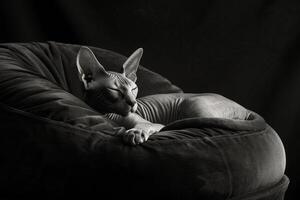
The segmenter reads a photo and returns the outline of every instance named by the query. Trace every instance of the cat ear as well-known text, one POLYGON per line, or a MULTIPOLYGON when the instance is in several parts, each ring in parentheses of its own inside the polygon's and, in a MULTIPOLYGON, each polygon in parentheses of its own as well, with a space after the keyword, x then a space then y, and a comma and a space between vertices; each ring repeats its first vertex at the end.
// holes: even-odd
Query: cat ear
POLYGON ((91 49, 85 46, 82 46, 79 51, 77 55, 76 62, 79 77, 82 82, 83 82, 86 89, 88 88, 90 82, 94 80, 96 76, 102 75, 103 76, 107 76, 108 74, 103 66, 99 62, 94 54, 91 49))
POLYGON ((137 78, 136 73, 137 70, 143 53, 143 49, 141 48, 139 48, 127 59, 123 65, 123 75, 124 75, 128 78, 135 82, 137 78))

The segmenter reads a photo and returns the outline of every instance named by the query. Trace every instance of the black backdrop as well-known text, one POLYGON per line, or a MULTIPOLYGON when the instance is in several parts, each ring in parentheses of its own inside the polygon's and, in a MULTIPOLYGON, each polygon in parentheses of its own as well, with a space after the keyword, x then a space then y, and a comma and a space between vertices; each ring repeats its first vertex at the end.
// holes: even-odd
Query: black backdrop
POLYGON ((139 47, 144 47, 143 65, 167 77, 187 92, 213 92, 222 94, 261 114, 272 127, 278 132, 284 143, 287 154, 287 174, 290 178, 291 182, 286 199, 291 199, 292 194, 296 192, 297 183, 300 184, 300 177, 297 167, 299 144, 298 127, 300 111, 300 1, 278 0, 246 0, 242 1, 234 0, 199 0, 196 4, 186 1, 169 0, 165 1, 153 1, 147 0, 118 2, 111 0, 104 1, 55 0, 49 1, 35 0, 2 0, 0 4, 0 42, 23 42, 52 40, 67 43, 74 43, 95 46, 112 50, 128 55, 139 47))

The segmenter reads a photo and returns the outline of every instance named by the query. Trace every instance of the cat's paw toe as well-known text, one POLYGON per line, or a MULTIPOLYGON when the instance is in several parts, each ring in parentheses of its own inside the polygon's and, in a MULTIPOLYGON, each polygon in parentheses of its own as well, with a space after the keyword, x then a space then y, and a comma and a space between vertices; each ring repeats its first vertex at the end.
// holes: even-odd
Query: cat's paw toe
POLYGON ((148 139, 147 134, 145 133, 146 132, 140 129, 136 129, 134 128, 132 129, 127 130, 125 135, 123 135, 123 140, 127 143, 132 145, 136 145, 144 142, 148 139))

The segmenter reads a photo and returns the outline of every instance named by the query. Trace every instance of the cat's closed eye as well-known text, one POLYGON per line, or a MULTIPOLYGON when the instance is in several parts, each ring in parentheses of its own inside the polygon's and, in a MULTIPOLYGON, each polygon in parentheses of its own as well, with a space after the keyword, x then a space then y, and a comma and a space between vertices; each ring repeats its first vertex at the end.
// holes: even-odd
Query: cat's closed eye
POLYGON ((136 87, 131 90, 131 91, 133 95, 137 95, 138 87, 136 87))
POLYGON ((124 98, 124 94, 119 90, 114 88, 107 88, 107 89, 110 93, 111 94, 112 94, 114 98, 120 98, 118 97, 124 98))

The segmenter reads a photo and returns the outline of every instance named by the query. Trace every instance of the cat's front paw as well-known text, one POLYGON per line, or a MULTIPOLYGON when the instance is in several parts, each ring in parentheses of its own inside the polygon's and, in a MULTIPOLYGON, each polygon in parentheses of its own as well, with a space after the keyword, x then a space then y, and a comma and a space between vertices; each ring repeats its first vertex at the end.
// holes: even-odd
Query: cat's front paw
POLYGON ((135 145, 140 144, 147 141, 150 136, 155 133, 160 131, 164 126, 165 125, 150 123, 139 123, 134 128, 127 130, 123 137, 124 142, 128 144, 135 145))
POLYGON ((133 128, 128 130, 127 130, 123 136, 123 138, 124 142, 131 145, 135 145, 140 144, 148 140, 149 134, 145 133, 147 132, 141 129, 133 128))

